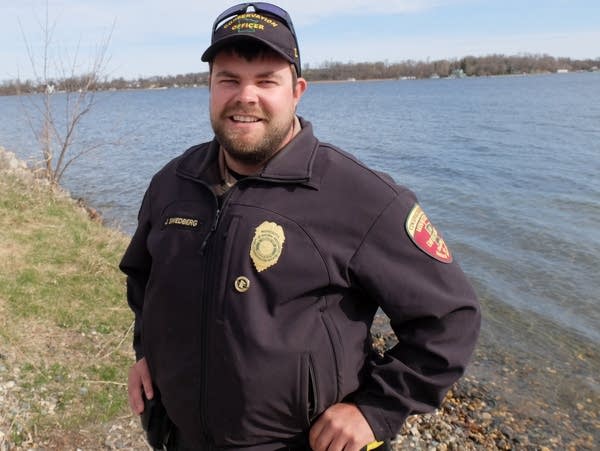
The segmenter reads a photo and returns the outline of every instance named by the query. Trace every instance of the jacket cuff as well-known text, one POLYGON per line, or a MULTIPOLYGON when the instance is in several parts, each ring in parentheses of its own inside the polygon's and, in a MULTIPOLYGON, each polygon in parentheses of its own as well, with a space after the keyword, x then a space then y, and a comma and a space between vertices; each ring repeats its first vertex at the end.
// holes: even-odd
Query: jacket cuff
POLYGON ((353 400, 369 424, 377 441, 392 439, 398 434, 404 422, 410 413, 409 409, 389 411, 381 407, 374 404, 373 400, 367 399, 363 399, 359 396, 353 400))

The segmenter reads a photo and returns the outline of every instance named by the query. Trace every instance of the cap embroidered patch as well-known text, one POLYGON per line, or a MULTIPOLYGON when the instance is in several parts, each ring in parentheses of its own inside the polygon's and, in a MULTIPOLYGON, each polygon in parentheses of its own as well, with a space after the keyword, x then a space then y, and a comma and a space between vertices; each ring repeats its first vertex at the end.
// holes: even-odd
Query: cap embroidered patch
POLYGON ((276 264, 282 252, 285 239, 285 235, 282 227, 275 223, 265 221, 256 228, 255 234, 251 244, 250 256, 254 265, 258 272, 260 272, 276 264))
POLYGON ((279 26, 278 22, 265 16, 254 13, 248 13, 246 14, 241 14, 237 16, 232 20, 223 25, 224 30, 231 28, 231 31, 239 32, 248 32, 263 31, 268 26, 275 28, 279 26))
POLYGON ((415 204, 408 216, 405 225, 407 233, 416 246, 428 255, 443 263, 451 263, 453 259, 451 254, 445 242, 442 237, 431 223, 422 209, 419 204, 415 204))

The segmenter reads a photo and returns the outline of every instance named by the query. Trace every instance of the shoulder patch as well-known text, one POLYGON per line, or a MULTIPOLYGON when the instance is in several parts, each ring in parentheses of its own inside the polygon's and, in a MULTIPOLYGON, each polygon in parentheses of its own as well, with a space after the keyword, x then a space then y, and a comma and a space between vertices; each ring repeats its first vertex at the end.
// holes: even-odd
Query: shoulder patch
POLYGON ((443 263, 450 263, 454 260, 444 240, 430 221, 422 209, 419 204, 415 204, 408 216, 405 225, 406 230, 413 243, 426 254, 443 263))

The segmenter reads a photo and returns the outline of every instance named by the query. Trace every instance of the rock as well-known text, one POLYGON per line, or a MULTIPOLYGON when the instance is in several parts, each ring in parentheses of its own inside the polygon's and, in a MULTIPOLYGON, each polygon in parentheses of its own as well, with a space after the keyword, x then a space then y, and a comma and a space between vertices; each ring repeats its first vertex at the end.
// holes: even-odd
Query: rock
POLYGON ((12 152, 5 151, 7 150, 0 146, 0 169, 9 170, 7 171, 14 172, 20 170, 25 170, 27 167, 25 163, 17 158, 15 154, 12 152))
POLYGON ((16 385, 15 381, 10 380, 10 381, 7 382, 1 385, 0 388, 4 390, 9 390, 15 387, 16 385))

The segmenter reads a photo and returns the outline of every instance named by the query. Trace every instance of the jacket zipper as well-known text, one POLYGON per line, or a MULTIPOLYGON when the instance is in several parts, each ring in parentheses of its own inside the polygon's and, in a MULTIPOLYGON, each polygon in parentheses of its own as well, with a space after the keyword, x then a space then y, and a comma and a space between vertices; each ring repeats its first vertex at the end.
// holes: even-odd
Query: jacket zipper
MULTIPOLYGON (((205 249, 211 237, 218 227, 221 216, 227 205, 231 196, 232 191, 237 187, 234 184, 224 196, 224 199, 219 207, 219 202, 213 192, 214 199, 217 204, 217 207, 214 219, 210 229, 205 238, 201 246, 200 253, 202 256, 205 249)), ((203 184, 212 192, 211 188, 204 184, 204 182, 199 181, 199 183, 203 184)))
MULTIPOLYGON (((207 371, 208 363, 208 342, 210 334, 208 333, 209 313, 214 295, 214 290, 215 278, 213 272, 218 249, 211 243, 211 239, 218 228, 224 212, 226 208, 232 192, 235 188, 235 186, 228 191, 220 207, 217 207, 211 227, 204 240, 201 246, 200 253, 200 257, 204 259, 203 281, 202 285, 203 289, 203 293, 201 299, 201 316, 200 320, 201 334, 200 361, 200 375, 201 379, 200 388, 200 421, 206 449, 210 450, 214 448, 214 441, 209 431, 207 419, 208 413, 207 403, 208 383, 207 371)), ((218 206, 219 202, 213 192, 214 200, 218 206)), ((206 186, 202 181, 201 183, 206 186)))

